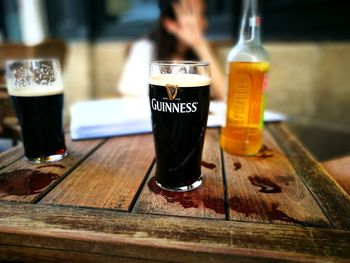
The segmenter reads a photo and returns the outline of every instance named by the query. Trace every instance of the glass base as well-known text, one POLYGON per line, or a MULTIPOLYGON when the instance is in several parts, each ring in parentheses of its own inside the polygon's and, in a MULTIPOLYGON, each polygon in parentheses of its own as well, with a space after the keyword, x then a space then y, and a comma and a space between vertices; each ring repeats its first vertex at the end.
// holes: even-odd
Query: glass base
POLYGON ((163 189, 168 191, 177 192, 185 192, 193 190, 201 186, 202 182, 202 174, 199 179, 193 183, 191 185, 178 187, 170 188, 162 186, 161 184, 156 181, 157 186, 158 186, 163 189))
POLYGON ((25 158, 28 162, 33 163, 47 163, 56 162, 61 160, 67 156, 68 155, 68 151, 66 150, 64 153, 60 154, 46 156, 42 156, 34 158, 28 157, 25 156, 25 158))

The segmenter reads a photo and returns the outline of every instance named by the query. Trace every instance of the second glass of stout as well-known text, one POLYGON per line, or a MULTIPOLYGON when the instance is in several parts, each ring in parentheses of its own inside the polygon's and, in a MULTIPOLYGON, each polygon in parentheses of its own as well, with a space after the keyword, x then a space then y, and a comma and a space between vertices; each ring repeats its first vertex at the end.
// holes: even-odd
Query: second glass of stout
POLYGON ((36 163, 41 163, 59 161, 67 155, 64 136, 63 125, 63 85, 60 66, 58 60, 52 59, 36 59, 34 60, 15 60, 6 62, 6 73, 7 87, 18 117, 22 131, 22 136, 25 153, 25 157, 29 162, 36 163))
POLYGON ((201 160, 205 134, 209 108, 210 98, 210 82, 209 71, 207 62, 184 61, 156 61, 151 63, 150 79, 149 84, 149 94, 152 117, 152 125, 154 138, 156 157, 156 168, 155 177, 157 185, 166 190, 183 192, 191 190, 200 186, 202 182, 201 165, 201 160))

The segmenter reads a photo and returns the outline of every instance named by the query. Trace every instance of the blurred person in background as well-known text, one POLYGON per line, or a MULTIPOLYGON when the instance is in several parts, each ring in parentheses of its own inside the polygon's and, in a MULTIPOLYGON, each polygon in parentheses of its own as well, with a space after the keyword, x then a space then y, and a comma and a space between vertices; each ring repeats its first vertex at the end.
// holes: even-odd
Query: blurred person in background
POLYGON ((147 36, 139 39, 132 43, 129 54, 126 60, 119 83, 117 87, 117 92, 126 96, 136 96, 141 97, 148 96, 148 90, 149 68, 151 61, 156 60, 200 60, 209 62, 210 66, 211 82, 211 98, 220 100, 224 100, 224 76, 214 55, 208 43, 205 38, 204 33, 207 27, 207 21, 205 15, 205 3, 201 0, 159 0, 160 16, 158 27, 147 36))

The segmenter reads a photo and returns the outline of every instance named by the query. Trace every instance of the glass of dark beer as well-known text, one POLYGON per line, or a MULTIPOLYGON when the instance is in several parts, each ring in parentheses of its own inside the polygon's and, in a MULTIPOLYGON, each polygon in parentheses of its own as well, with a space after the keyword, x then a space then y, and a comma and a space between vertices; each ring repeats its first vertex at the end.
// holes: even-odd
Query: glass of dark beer
POLYGON ((22 136, 25 153, 25 158, 30 162, 35 163, 56 162, 67 156, 63 127, 63 86, 61 70, 58 60, 52 59, 36 59, 34 60, 14 60, 6 62, 6 79, 8 91, 15 109, 21 126, 22 136))
POLYGON ((151 68, 149 84, 149 92, 150 104, 152 115, 152 125, 154 138, 156 157, 156 168, 155 177, 157 185, 166 190, 181 192, 185 191, 189 191, 200 186, 202 182, 201 165, 201 159, 208 115, 210 98, 210 82, 209 71, 207 62, 186 61, 156 61, 151 63, 151 68))

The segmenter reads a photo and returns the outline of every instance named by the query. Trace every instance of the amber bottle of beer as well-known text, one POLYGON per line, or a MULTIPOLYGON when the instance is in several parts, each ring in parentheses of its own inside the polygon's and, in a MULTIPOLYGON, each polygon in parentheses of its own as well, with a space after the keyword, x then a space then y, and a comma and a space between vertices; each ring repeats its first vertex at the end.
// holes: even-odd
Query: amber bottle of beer
POLYGON ((267 78, 269 67, 269 60, 268 55, 261 43, 260 36, 260 27, 261 21, 260 17, 257 13, 257 0, 243 0, 243 12, 239 40, 229 53, 227 60, 227 80, 228 82, 226 123, 221 132, 221 136, 220 140, 221 146, 226 152, 237 155, 252 155, 257 154, 262 144, 262 135, 264 104, 265 100, 264 93, 267 83, 267 78))

